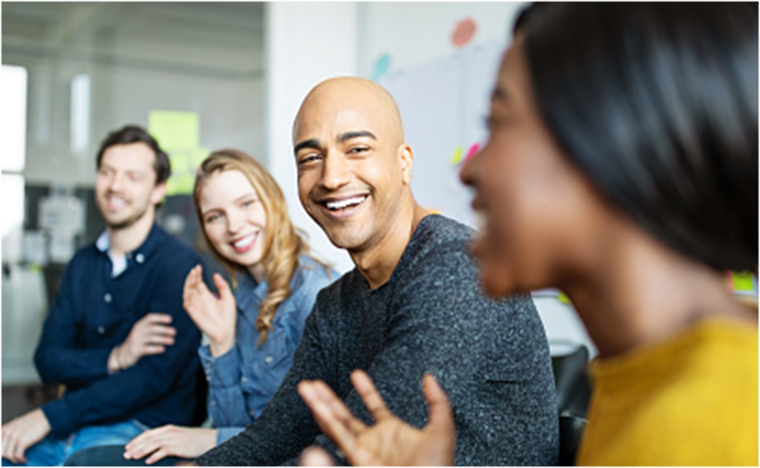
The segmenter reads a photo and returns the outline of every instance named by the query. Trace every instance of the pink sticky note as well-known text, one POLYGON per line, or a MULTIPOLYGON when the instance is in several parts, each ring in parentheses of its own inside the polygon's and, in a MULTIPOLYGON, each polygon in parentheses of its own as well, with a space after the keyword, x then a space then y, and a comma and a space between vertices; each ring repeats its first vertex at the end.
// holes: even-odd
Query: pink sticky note
POLYGON ((480 144, 478 143, 474 143, 469 149, 465 158, 465 162, 467 161, 477 154, 480 144))

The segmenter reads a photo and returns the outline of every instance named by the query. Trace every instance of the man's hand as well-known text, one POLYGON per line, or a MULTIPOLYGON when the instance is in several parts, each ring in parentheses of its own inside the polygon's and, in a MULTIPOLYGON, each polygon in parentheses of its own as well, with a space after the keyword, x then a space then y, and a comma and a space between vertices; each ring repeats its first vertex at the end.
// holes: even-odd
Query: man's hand
POLYGON ((109 357, 108 368, 110 373, 126 369, 135 365, 143 356, 159 354, 163 353, 167 347, 174 344, 176 329, 170 325, 172 321, 171 315, 163 313, 148 313, 133 326, 128 337, 121 345, 114 348, 109 357))
POLYGON ((14 419, 2 426, 2 457, 16 463, 26 463, 25 452, 29 447, 43 439, 50 431, 50 426, 48 421, 41 409, 36 409, 32 411, 14 419))
POLYGON ((219 274, 214 274, 213 278, 220 295, 218 300, 206 286, 202 279, 202 265, 198 265, 189 272, 185 282, 183 296, 183 306, 198 327, 210 340, 209 348, 212 356, 217 357, 222 355, 229 351, 235 344, 236 310, 236 302, 228 284, 219 274))
POLYGON ((217 429, 179 427, 171 425, 167 425, 144 432, 125 445, 124 459, 140 459, 150 454, 145 463, 149 465, 155 463, 168 456, 172 456, 189 459, 198 457, 215 446, 217 437, 217 429))
MULTIPOLYGON (((302 381, 298 386, 299 393, 310 408, 321 430, 336 443, 352 465, 382 465, 401 466, 422 465, 426 466, 441 465, 454 465, 455 429, 448 398, 432 375, 426 375, 423 379, 423 390, 429 406, 429 422, 422 430, 418 430, 393 415, 388 409, 367 374, 362 371, 354 371, 351 376, 353 384, 376 423, 369 427, 355 417, 331 389, 321 381, 302 381)), ((302 458, 301 463, 310 463, 313 455, 321 455, 316 452, 302 458)))

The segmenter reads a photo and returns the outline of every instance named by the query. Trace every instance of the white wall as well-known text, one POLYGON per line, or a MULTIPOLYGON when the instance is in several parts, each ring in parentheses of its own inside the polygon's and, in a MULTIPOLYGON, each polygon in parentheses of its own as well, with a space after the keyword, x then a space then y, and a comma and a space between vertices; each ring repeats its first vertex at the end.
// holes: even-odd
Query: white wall
POLYGON ((316 223, 310 219, 298 200, 295 158, 293 153, 291 132, 293 120, 302 101, 313 86, 331 76, 357 75, 357 6, 354 2, 332 3, 297 3, 283 2, 267 4, 267 22, 268 53, 266 66, 269 99, 267 111, 269 167, 270 171, 280 184, 287 199, 291 216, 295 225, 307 232, 313 252, 319 257, 332 263, 339 272, 343 273, 354 267, 345 251, 336 249, 316 223))
POLYGON ((451 37, 458 22, 466 18, 472 18, 478 27, 471 44, 486 42, 496 39, 507 39, 511 31, 512 20, 524 2, 367 2, 359 3, 360 27, 359 73, 363 76, 370 77, 376 60, 383 54, 388 54, 391 58, 390 72, 413 67, 450 54, 457 49, 451 42, 451 37))

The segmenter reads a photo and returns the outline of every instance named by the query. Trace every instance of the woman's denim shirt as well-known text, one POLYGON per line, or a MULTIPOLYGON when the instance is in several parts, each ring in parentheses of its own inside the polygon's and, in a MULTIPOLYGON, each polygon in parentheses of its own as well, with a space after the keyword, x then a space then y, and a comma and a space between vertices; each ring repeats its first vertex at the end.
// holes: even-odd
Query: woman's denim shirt
POLYGON ((263 345, 257 346, 259 335, 256 325, 259 308, 268 291, 268 284, 264 281, 258 285, 250 274, 238 275, 238 286, 234 293, 237 304, 236 342, 233 348, 225 354, 215 358, 211 356, 208 345, 201 346, 199 353, 206 377, 209 383, 208 415, 212 423, 218 430, 217 444, 221 444, 240 432, 260 414, 281 383, 285 375, 292 365, 293 355, 300 342, 306 318, 311 311, 319 291, 340 277, 333 269, 327 270, 307 255, 299 257, 299 264, 291 280, 291 295, 279 305, 272 322, 273 327, 263 345))

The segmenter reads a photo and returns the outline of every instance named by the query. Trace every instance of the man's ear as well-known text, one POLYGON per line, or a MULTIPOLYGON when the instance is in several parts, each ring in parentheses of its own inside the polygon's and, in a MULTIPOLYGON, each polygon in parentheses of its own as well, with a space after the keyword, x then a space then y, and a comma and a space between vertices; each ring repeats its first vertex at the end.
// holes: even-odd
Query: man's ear
POLYGON ((165 181, 156 185, 153 189, 151 195, 151 204, 155 205, 159 204, 164 198, 166 194, 167 186, 165 181))
POLYGON ((404 144, 399 147, 399 155, 401 163, 402 175, 403 184, 408 185, 411 183, 413 163, 414 156, 411 148, 408 144, 404 144))

